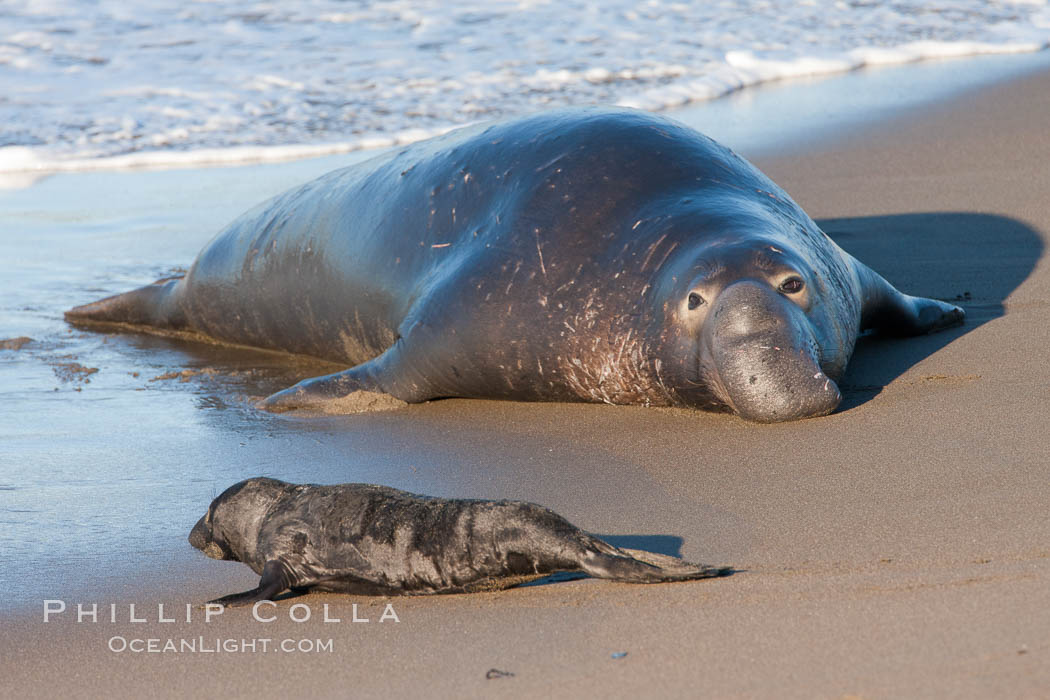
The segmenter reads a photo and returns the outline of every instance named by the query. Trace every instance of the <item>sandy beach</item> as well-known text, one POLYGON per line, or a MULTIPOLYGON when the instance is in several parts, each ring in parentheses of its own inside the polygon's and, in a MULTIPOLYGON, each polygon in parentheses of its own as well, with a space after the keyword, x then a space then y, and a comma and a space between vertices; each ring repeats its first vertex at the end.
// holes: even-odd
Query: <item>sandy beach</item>
MULTIPOLYGON (((774 426, 674 409, 444 400, 377 415, 317 418, 259 415, 236 397, 260 395, 319 368, 282 364, 279 358, 137 336, 80 336, 78 362, 99 370, 88 383, 63 382, 51 401, 26 398, 46 419, 10 441, 22 467, 67 480, 97 460, 128 473, 127 492, 157 499, 153 541, 135 513, 99 531, 91 545, 106 551, 104 567, 89 550, 53 581, 43 543, 24 554, 39 565, 8 581, 20 603, 0 617, 0 668, 8 697, 256 697, 262 694, 290 697, 777 697, 781 698, 1044 697, 1050 690, 1050 430, 1050 273, 1043 258, 1050 233, 1050 72, 1044 71, 962 94, 817 143, 754 158, 839 244, 908 293, 956 301, 967 310, 966 325, 933 335, 902 340, 862 339, 842 385, 846 401, 833 416, 774 426), (191 604, 255 586, 256 578, 241 564, 206 560, 184 538, 213 496, 235 480, 260 474, 313 482, 370 481, 439 496, 514 498, 540 502, 613 543, 736 568, 731 577, 692 583, 640 586, 579 579, 484 594, 404 598, 311 595, 264 608, 270 623, 253 619, 250 609, 228 610, 210 620, 191 604), (133 651, 153 638, 160 651, 168 640, 196 640, 197 652, 133 651), (98 605, 98 622, 77 621, 76 605, 98 605), (66 611, 43 618, 47 599, 63 601, 66 611), (83 581, 69 585, 70 567, 83 567, 83 581)), ((191 232, 152 255, 186 265, 217 225, 263 197, 332 164, 288 164, 287 182, 268 180, 264 188, 218 171, 158 176, 156 189, 182 183, 171 209, 193 206, 193 189, 229 189, 229 197, 193 213, 191 232)), ((121 197, 125 173, 94 176, 106 205, 90 230, 128 231, 127 240, 110 240, 127 278, 92 281, 108 292, 165 270, 135 270, 137 250, 158 244, 134 236, 137 200, 121 197)), ((36 377, 46 385, 62 348, 49 341, 17 361, 31 398, 36 377)), ((56 528, 92 528, 90 504, 57 514, 34 504, 56 528)), ((122 499, 85 476, 84 499, 118 510, 122 499)), ((70 251, 71 277, 92 268, 87 240, 70 251)), ((85 301, 86 289, 46 291, 58 309, 85 301)), ((164 229, 173 213, 153 211, 144 227, 164 229)), ((12 426, 22 408, 8 402, 0 414, 12 426)))

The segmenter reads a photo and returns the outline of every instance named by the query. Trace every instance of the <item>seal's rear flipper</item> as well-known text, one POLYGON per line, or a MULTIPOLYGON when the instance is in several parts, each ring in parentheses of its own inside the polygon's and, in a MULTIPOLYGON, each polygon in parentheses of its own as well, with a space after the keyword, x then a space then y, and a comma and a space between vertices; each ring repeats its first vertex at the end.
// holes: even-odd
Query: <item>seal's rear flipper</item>
POLYGON ((675 557, 637 550, 611 548, 618 553, 589 552, 581 559, 581 570, 594 577, 634 583, 651 583, 692 580, 727 576, 733 574, 733 569, 729 567, 716 567, 691 563, 675 557))
POLYGON ((125 323, 167 328, 179 328, 185 326, 185 320, 176 300, 181 276, 162 279, 144 287, 73 308, 65 313, 65 319, 72 323, 125 323))
POLYGON ((957 306, 933 299, 909 296, 900 292, 882 277, 866 266, 854 260, 855 267, 861 287, 861 330, 871 329, 886 335, 897 336, 919 335, 931 333, 962 324, 966 313, 957 306))
POLYGON ((253 604, 265 600, 271 600, 277 595, 286 589, 291 588, 290 577, 285 566, 279 560, 270 560, 265 564, 258 587, 241 593, 228 595, 211 601, 208 604, 218 604, 228 607, 235 607, 253 604))

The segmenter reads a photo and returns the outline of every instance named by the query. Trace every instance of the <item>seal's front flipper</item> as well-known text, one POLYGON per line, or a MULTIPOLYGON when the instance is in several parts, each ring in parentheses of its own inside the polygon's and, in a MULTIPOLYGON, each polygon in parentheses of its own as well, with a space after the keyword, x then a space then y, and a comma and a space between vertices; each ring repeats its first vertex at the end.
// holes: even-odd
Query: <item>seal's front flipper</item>
POLYGON ((65 319, 72 323, 125 323, 164 328, 181 328, 187 323, 178 303, 180 283, 183 278, 180 276, 162 279, 144 287, 73 308, 65 313, 65 319))
POLYGON ((959 307, 939 300, 910 296, 900 292, 882 277, 861 263, 854 261, 861 288, 861 330, 871 329, 885 335, 898 336, 921 335, 938 331, 961 324, 965 317, 965 312, 959 307))
POLYGON ((406 402, 382 391, 369 372, 370 362, 341 372, 304 380, 293 386, 270 396, 258 403, 257 407, 272 412, 283 412, 293 410, 301 410, 314 413, 341 414, 393 410, 407 406, 406 402))
POLYGON ((259 586, 254 589, 240 593, 228 595, 211 601, 208 604, 218 604, 228 607, 235 607, 253 604, 265 600, 270 600, 283 591, 292 587, 291 578, 285 566, 279 560, 271 560, 266 562, 260 579, 259 586))
POLYGON ((393 410, 405 407, 409 403, 422 402, 435 397, 433 388, 418 368, 425 363, 425 359, 405 348, 420 347, 409 342, 402 336, 383 353, 369 361, 337 373, 308 379, 258 402, 257 407, 273 412, 297 410, 326 414, 342 414, 393 410))

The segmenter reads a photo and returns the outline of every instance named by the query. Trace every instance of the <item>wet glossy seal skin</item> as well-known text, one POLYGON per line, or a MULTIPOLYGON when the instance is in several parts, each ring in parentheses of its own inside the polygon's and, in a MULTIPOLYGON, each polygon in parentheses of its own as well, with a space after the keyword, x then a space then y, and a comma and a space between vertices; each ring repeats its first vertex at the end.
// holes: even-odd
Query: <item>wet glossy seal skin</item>
POLYGON ((262 406, 275 411, 321 405, 362 392, 380 392, 410 403, 451 396, 540 401, 591 401, 618 404, 675 405, 730 412, 755 421, 774 422, 828 414, 841 400, 835 382, 844 371, 859 332, 867 328, 898 335, 922 334, 961 323, 964 311, 947 303, 904 295, 832 242, 784 191, 733 152, 679 123, 641 111, 594 109, 552 112, 458 131, 334 172, 276 198, 241 217, 208 244, 187 275, 74 309, 66 315, 72 322, 111 321, 193 330, 227 341, 301 353, 346 363, 351 369, 306 381, 268 398, 262 406))
POLYGON ((242 605, 270 599, 285 590, 317 590, 369 595, 431 594, 496 590, 559 571, 582 572, 594 577, 634 583, 681 581, 729 575, 732 569, 692 564, 670 556, 616 548, 580 530, 550 510, 534 504, 514 501, 452 500, 418 496, 388 487, 364 484, 301 485, 260 477, 234 484, 215 499, 189 535, 190 543, 211 558, 242 561, 262 576, 256 589, 211 601, 228 605, 242 605))

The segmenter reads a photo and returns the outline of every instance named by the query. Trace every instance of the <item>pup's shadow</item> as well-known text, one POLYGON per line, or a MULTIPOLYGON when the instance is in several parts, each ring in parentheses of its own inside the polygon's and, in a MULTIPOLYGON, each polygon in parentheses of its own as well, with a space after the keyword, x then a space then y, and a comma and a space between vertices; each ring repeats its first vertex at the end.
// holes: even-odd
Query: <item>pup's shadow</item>
POLYGON ((960 305, 967 313, 964 325, 923 337, 900 339, 869 335, 861 338, 841 384, 844 396, 840 410, 847 410, 868 401, 909 368, 964 335, 1005 313, 1004 301, 1030 275, 1043 252, 1044 246, 1036 231, 1014 219, 994 215, 954 212, 909 214, 818 220, 818 225, 845 250, 876 271, 904 293, 940 299, 960 305))
POLYGON ((611 545, 620 548, 640 550, 681 558, 681 549, 685 540, 680 536, 655 534, 645 535, 604 535, 596 534, 595 536, 611 545))

